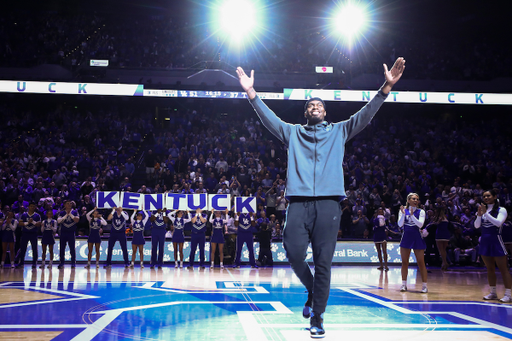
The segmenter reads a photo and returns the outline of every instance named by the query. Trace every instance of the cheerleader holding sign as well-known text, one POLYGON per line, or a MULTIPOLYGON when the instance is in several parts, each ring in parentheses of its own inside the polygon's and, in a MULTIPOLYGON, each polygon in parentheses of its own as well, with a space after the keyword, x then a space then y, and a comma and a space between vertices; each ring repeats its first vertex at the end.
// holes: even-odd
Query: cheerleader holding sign
POLYGON ((144 259, 144 253, 143 249, 144 247, 145 241, 143 233, 144 233, 145 226, 149 218, 149 214, 145 213, 143 210, 138 213, 135 209, 131 217, 131 222, 133 231, 132 246, 132 258, 130 266, 133 269, 137 251, 137 248, 139 252, 140 264, 140 268, 144 268, 143 257, 144 259))
POLYGON ((101 234, 103 233, 102 226, 106 226, 108 224, 105 220, 97 210, 97 208, 95 208, 87 213, 86 216, 90 227, 88 241, 88 262, 85 268, 89 269, 91 261, 92 256, 93 246, 94 244, 96 251, 96 268, 99 268, 100 253, 101 239, 101 234))
POLYGON ((183 269, 183 248, 185 239, 183 231, 185 224, 191 221, 188 211, 172 211, 168 216, 172 223, 171 230, 173 233, 172 238, 173 248, 174 250, 175 268, 178 268, 178 251, 180 260, 179 267, 183 269))
MULTIPOLYGON (((211 248, 211 264, 210 268, 213 269, 214 267, 215 254, 217 245, 219 246, 220 266, 221 269, 224 269, 223 260, 223 249, 225 240, 223 235, 228 233, 227 228, 226 221, 222 219, 221 215, 222 211, 216 211, 212 208, 212 213, 210 218, 210 222, 212 225, 212 234, 210 240, 211 248)), ((226 208, 226 215, 228 214, 228 210, 226 208)))

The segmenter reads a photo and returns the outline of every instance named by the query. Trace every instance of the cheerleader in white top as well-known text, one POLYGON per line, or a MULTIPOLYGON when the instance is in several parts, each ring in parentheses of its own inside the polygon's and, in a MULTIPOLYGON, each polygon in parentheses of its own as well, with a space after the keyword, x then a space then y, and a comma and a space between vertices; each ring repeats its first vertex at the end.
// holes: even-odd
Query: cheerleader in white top
POLYGON ((401 293, 407 291, 407 280, 409 261, 411 250, 413 250, 416 257, 422 280, 423 283, 421 293, 427 293, 427 271, 424 259, 424 253, 426 248, 426 244, 423 238, 426 237, 426 229, 422 229, 425 221, 425 211, 419 208, 420 201, 419 199, 419 195, 415 193, 410 193, 407 197, 406 207, 401 206, 399 214, 398 226, 403 227, 403 233, 400 245, 400 251, 402 262, 401 275, 402 273, 402 285, 400 289, 401 293))
POLYGON ((88 251, 88 262, 85 268, 89 269, 91 261, 92 256, 93 246, 95 247, 96 253, 96 268, 99 268, 100 254, 101 239, 101 235, 103 232, 102 226, 106 226, 107 222, 101 215, 97 210, 97 208, 95 208, 87 213, 86 217, 89 223, 88 251))
POLYGON ((46 212, 47 219, 43 221, 41 226, 42 238, 42 264, 40 265, 40 269, 45 269, 45 263, 47 247, 49 250, 49 263, 48 268, 51 270, 54 256, 53 249, 55 242, 55 238, 54 236, 57 230, 57 221, 53 217, 53 210, 51 209, 46 212))
POLYGON ((143 261, 144 255, 143 250, 145 245, 144 232, 145 226, 149 218, 149 214, 143 211, 137 212, 135 209, 130 219, 132 226, 133 233, 132 244, 132 258, 130 266, 133 269, 137 251, 137 248, 139 252, 140 264, 141 269, 145 267, 143 261))
POLYGON ((18 225, 18 221, 15 218, 14 212, 9 211, 5 220, 1 226, 2 232, 2 249, 1 268, 3 268, 5 262, 6 254, 8 247, 10 252, 11 268, 15 268, 14 259, 15 261, 15 254, 14 250, 15 246, 15 231, 18 225))
POLYGON ((503 278, 505 289, 505 296, 499 302, 512 303, 511 291, 512 285, 512 278, 507 265, 507 252, 501 236, 503 225, 507 217, 507 212, 505 208, 499 206, 497 198, 497 192, 494 190, 490 190, 483 193, 482 198, 484 204, 479 206, 474 224, 475 228, 481 228, 480 249, 480 253, 487 269, 487 276, 490 289, 490 293, 482 298, 485 300, 492 300, 497 299, 495 266, 497 265, 503 278))
MULTIPOLYGON (((222 219, 220 211, 215 211, 212 207, 212 213, 209 221, 212 225, 212 232, 210 240, 211 257, 211 264, 210 268, 213 269, 214 267, 215 253, 217 245, 219 246, 220 266, 221 269, 224 269, 223 260, 223 248, 225 240, 223 235, 227 234, 227 226, 226 222, 222 219)), ((226 210, 226 214, 229 212, 226 210)))
POLYGON ((184 228, 185 224, 191 221, 189 213, 187 212, 177 210, 169 213, 168 217, 172 223, 171 227, 172 235, 172 240, 174 252, 175 268, 178 268, 178 253, 179 255, 179 267, 183 269, 183 263, 184 255, 183 257, 184 235, 184 228))

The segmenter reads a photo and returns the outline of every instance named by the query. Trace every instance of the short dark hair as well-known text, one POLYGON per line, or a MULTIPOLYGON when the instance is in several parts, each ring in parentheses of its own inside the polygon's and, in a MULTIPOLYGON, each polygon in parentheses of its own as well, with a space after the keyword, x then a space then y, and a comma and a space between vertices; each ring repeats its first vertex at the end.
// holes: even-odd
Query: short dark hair
POLYGON ((325 110, 325 107, 326 109, 325 103, 321 98, 317 97, 313 97, 313 98, 308 99, 304 106, 304 112, 306 112, 308 106, 311 101, 320 101, 322 104, 325 110))

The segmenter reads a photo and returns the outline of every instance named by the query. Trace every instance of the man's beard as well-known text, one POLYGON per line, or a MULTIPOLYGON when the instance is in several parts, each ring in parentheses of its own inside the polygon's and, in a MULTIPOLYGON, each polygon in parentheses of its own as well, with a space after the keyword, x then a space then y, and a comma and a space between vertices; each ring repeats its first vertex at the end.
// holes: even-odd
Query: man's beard
POLYGON ((320 123, 323 122, 323 118, 318 117, 314 116, 308 118, 308 125, 315 125, 320 123))

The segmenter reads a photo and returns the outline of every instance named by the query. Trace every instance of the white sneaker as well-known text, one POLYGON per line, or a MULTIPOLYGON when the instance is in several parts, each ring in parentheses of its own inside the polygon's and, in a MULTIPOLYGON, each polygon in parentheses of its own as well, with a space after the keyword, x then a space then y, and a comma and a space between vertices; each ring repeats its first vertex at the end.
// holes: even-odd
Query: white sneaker
POLYGON ((134 263, 131 263, 129 266, 130 268, 134 268, 134 263))
POLYGON ((179 266, 178 262, 175 262, 175 268, 178 268, 179 266))
POLYGON ((428 289, 429 288, 426 287, 422 288, 421 293, 428 293, 428 289))
POLYGON ((180 262, 180 268, 183 268, 183 262, 180 262))
POLYGON ((484 300, 496 300, 498 298, 497 295, 498 294, 492 293, 489 294, 483 297, 484 300))
POLYGON ((52 263, 50 263, 47 267, 48 269, 52 269, 52 263))
POLYGON ((406 285, 402 285, 400 289, 400 292, 406 292, 407 290, 407 286, 406 285))
POLYGON ((512 297, 510 296, 505 296, 499 300, 500 302, 505 303, 512 303, 512 297))
POLYGON ((90 264, 88 264, 83 268, 90 269, 90 264))
POLYGON ((220 269, 223 270, 224 269, 224 265, 220 265, 220 269))
POLYGON ((144 263, 141 262, 140 264, 140 268, 144 268, 144 263))
POLYGON ((96 263, 96 268, 99 268, 100 267, 99 263, 96 263))

